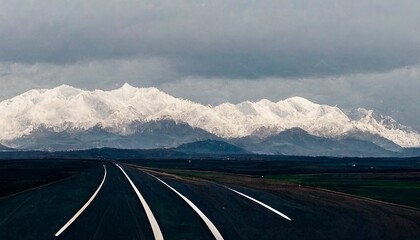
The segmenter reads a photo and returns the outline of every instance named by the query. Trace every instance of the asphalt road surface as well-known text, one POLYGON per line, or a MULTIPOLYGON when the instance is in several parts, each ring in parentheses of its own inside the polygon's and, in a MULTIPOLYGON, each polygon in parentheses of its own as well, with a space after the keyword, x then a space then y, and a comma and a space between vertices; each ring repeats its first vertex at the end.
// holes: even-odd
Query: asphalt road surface
POLYGON ((37 187, 0 198, 0 239, 420 239, 419 213, 413 210, 401 209, 360 201, 350 202, 342 201, 343 196, 332 197, 307 190, 298 194, 287 192, 272 192, 236 186, 226 186, 213 182, 185 179, 134 168, 120 163, 108 162, 99 162, 74 175, 37 187))

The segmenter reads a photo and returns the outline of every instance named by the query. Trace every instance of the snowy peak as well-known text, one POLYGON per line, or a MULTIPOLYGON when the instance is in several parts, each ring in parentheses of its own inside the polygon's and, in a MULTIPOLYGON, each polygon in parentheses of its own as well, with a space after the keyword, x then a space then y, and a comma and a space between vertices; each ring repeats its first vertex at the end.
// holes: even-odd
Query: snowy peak
POLYGON ((238 104, 225 103, 214 107, 204 105, 187 100, 176 98, 155 88, 137 88, 125 83, 121 88, 109 91, 98 90, 87 91, 64 85, 51 89, 31 90, 11 99, 0 102, 0 143, 33 134, 39 128, 46 127, 57 132, 72 131, 83 131, 99 126, 114 134, 125 135, 131 134, 130 126, 134 123, 146 123, 152 121, 169 120, 179 123, 185 123, 192 127, 204 130, 219 137, 227 139, 244 137, 256 134, 261 137, 277 134, 288 129, 299 128, 313 135, 330 138, 338 138, 361 132, 373 134, 390 140, 403 147, 415 147, 420 146, 420 134, 407 127, 400 125, 390 117, 378 116, 373 110, 358 109, 352 114, 346 115, 339 107, 318 104, 301 97, 294 97, 275 102, 265 99, 255 102, 246 101, 238 104))
POLYGON ((168 95, 153 87, 147 88, 136 88, 127 83, 126 83, 119 88, 111 91, 110 90, 110 94, 116 97, 121 97, 119 98, 126 99, 136 97, 140 95, 143 96, 156 96, 160 94, 163 95, 168 95))
POLYGON ((287 104, 291 107, 296 109, 297 110, 310 110, 316 108, 320 106, 319 104, 316 104, 304 98, 295 96, 282 101, 277 102, 280 104, 287 104))
POLYGON ((139 89, 137 88, 136 88, 129 84, 128 83, 124 83, 119 90, 132 91, 136 91, 139 89))

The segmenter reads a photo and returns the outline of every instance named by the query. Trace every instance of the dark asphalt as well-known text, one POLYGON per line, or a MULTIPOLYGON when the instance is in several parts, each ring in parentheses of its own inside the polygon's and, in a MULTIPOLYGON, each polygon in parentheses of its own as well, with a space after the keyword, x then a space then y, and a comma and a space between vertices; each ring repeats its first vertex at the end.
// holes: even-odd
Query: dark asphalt
MULTIPOLYGON (((199 180, 190 180, 157 174, 157 176, 193 202, 214 224, 225 239, 403 239, 418 239, 418 215, 406 217, 404 212, 400 215, 388 216, 394 212, 388 212, 374 204, 370 205, 363 202, 347 204, 339 202, 342 197, 328 199, 313 192, 302 192, 302 194, 271 192, 235 186, 229 186, 269 205, 290 217, 292 221, 287 220, 258 204, 235 193, 216 183, 199 180), (391 218, 398 222, 404 217, 409 219, 404 221, 412 221, 413 225, 402 224, 402 235, 388 236, 385 230, 390 226, 373 224, 378 220, 366 218, 366 216, 391 218), (414 227, 415 231, 410 233, 403 229, 414 227), (363 207, 364 211, 358 211, 357 207, 363 207)), ((75 175, 26 191, 0 198, 0 239, 153 239, 153 233, 144 209, 124 174, 111 162, 98 162, 96 166, 87 168, 75 175), (81 215, 58 237, 53 236, 89 199, 101 183, 104 172, 102 164, 107 167, 107 177, 96 197, 81 215)), ((215 239, 205 223, 193 209, 173 191, 151 176, 140 170, 120 164, 134 183, 150 207, 159 225, 165 239, 215 239)))

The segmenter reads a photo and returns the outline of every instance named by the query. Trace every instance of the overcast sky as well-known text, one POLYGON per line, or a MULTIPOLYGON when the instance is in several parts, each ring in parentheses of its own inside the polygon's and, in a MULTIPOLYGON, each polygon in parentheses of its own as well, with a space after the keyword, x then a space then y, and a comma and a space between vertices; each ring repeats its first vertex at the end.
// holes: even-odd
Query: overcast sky
POLYGON ((420 0, 355 0, 351 1, 329 0, 219 0, 170 0, 166 1, 102 0, 0 0, 0 101, 33 88, 49 88, 64 84, 86 89, 111 89, 121 86, 125 81, 136 87, 155 86, 175 96, 213 105, 228 101, 235 103, 245 100, 257 100, 264 98, 276 101, 296 95, 304 97, 316 102, 334 105, 347 109, 362 107, 375 109, 419 130, 420 124, 420 0))

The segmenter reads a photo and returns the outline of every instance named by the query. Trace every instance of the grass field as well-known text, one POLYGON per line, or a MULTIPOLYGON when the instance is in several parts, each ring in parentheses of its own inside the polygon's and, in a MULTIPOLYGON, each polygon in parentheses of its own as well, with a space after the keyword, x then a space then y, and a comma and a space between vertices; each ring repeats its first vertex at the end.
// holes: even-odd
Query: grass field
POLYGON ((326 189, 374 199, 415 207, 420 209, 420 172, 400 172, 398 173, 358 173, 324 174, 292 175, 283 175, 265 176, 268 178, 281 181, 326 189))
POLYGON ((22 160, 0 161, 0 198, 16 193, 40 186, 69 177, 80 172, 84 169, 90 167, 95 163, 92 161, 82 161, 62 160, 56 159, 58 160, 22 160))

